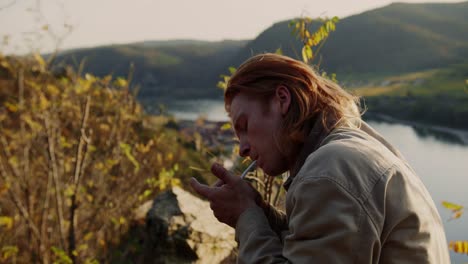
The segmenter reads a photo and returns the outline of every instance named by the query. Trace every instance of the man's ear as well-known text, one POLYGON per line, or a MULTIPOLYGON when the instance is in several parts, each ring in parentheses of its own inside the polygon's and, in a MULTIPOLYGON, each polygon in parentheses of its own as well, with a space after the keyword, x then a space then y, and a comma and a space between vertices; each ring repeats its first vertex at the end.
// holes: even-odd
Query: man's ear
POLYGON ((282 115, 284 115, 288 112, 291 102, 291 94, 289 90, 286 86, 282 85, 280 85, 276 88, 275 95, 275 96, 279 103, 280 107, 280 111, 282 115))

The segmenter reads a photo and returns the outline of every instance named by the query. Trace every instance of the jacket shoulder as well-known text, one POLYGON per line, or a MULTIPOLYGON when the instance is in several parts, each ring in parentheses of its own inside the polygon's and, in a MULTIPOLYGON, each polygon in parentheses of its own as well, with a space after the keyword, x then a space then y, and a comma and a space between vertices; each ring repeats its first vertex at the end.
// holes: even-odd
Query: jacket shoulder
POLYGON ((339 184, 356 196, 361 196, 371 192, 373 187, 385 174, 389 170, 396 165, 400 165, 403 162, 381 143, 365 133, 354 129, 340 129, 335 131, 325 138, 320 147, 314 152, 310 154, 296 177, 298 181, 309 179, 327 178, 339 184))

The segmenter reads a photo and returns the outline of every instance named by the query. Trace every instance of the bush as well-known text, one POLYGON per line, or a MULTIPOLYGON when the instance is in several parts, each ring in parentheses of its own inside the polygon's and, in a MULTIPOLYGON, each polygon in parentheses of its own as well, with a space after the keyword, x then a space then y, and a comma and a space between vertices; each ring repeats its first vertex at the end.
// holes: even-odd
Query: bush
POLYGON ((134 209, 159 191, 172 185, 185 184, 188 180, 176 176, 181 175, 201 177, 196 171, 188 170, 189 166, 206 167, 198 156, 195 164, 187 157, 195 155, 181 145, 177 132, 160 126, 151 126, 152 117, 146 116, 132 93, 127 79, 108 76, 100 78, 87 74, 83 77, 69 69, 58 76, 49 71, 43 59, 38 55, 34 58, 7 58, 0 55, 0 233, 0 262, 34 263, 55 261, 60 263, 105 261, 114 253, 107 250, 120 242, 120 238, 128 229, 134 209))

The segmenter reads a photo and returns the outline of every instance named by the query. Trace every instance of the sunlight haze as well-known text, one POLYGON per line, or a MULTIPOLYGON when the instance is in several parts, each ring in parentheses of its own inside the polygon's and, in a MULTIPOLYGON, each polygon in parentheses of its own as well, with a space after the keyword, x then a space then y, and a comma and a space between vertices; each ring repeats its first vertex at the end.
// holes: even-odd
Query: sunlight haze
MULTIPOLYGON (((52 32, 58 36, 64 36, 66 31, 63 26, 65 22, 73 27, 72 32, 65 37, 59 49, 64 49, 112 44, 127 43, 148 40, 193 39, 216 41, 226 39, 252 39, 274 23, 303 15, 313 17, 328 17, 337 16, 341 18, 390 4, 393 1, 383 0, 372 0, 350 1, 339 0, 319 1, 292 0, 286 1, 259 0, 255 1, 240 0, 236 1, 225 1, 205 0, 195 1, 181 0, 177 1, 143 0, 138 1, 106 0, 92 1, 88 0, 74 1, 55 0, 41 1, 25 0, 21 1, 7 0, 0 0, 0 38, 9 35, 9 45, 0 46, 5 53, 22 53, 32 50, 39 50, 44 53, 53 50, 54 44, 50 41, 51 37, 47 35, 40 39, 31 33, 44 31, 40 29, 47 24, 52 32), (37 12, 26 11, 29 8, 36 9, 39 3, 42 16, 38 18, 37 12)), ((411 3, 432 2, 461 2, 459 1, 423 1, 414 0, 405 2, 411 3)))

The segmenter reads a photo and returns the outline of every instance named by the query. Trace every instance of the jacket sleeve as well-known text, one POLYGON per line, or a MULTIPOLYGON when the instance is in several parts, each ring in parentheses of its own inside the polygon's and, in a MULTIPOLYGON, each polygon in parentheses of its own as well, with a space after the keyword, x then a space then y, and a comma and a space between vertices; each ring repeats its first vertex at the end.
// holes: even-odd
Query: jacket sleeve
POLYGON ((357 199, 343 188, 340 184, 327 178, 308 178, 296 183, 294 187, 289 190, 292 196, 287 199, 292 199, 288 211, 290 215, 289 230, 282 243, 279 237, 271 228, 265 215, 259 207, 251 207, 241 215, 236 226, 236 238, 239 244, 239 250, 238 263, 352 263, 356 258, 357 253, 355 248, 359 242, 360 223, 366 224, 370 223, 361 219, 364 215, 362 208, 357 199))

